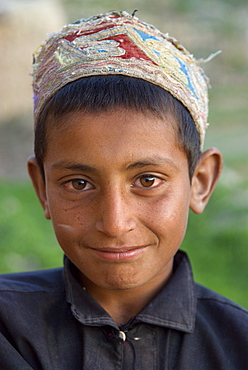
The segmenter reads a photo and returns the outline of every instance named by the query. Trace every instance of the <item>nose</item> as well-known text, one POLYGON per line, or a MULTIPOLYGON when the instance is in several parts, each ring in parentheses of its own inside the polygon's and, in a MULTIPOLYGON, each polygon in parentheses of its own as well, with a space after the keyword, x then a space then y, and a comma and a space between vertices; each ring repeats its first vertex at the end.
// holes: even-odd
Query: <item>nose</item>
POLYGON ((105 234, 110 237, 115 238, 119 237, 127 232, 131 231, 135 228, 136 224, 135 216, 132 214, 131 199, 128 200, 128 194, 124 195, 122 192, 117 189, 112 189, 102 196, 98 205, 98 217, 95 226, 97 230, 105 234))

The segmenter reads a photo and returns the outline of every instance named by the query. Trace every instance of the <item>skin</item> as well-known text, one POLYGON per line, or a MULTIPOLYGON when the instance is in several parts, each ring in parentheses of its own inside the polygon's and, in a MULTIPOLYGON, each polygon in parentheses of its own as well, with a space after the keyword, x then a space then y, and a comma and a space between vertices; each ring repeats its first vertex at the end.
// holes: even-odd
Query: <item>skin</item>
POLYGON ((149 112, 143 113, 118 108, 114 110, 98 114, 78 112, 67 115, 60 121, 60 128, 49 129, 47 153, 44 160, 45 182, 43 180, 35 159, 30 157, 28 164, 30 175, 47 218, 52 220, 57 239, 62 249, 79 270, 79 279, 89 292, 113 318, 118 326, 136 314, 153 298, 169 279, 172 273, 174 255, 182 243, 187 225, 189 208, 198 213, 202 212, 218 179, 221 169, 221 154, 215 149, 209 150, 202 155, 191 182, 188 173, 188 162, 185 153, 179 149, 175 132, 175 119, 170 115, 161 119, 149 112))

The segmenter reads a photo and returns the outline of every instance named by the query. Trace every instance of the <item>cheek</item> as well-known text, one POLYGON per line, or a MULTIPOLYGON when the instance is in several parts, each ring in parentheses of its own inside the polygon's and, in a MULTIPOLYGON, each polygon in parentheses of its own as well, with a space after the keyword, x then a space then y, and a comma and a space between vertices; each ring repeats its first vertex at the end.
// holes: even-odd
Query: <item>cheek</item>
POLYGON ((71 230, 75 230, 81 227, 85 224, 87 220, 86 213, 83 209, 80 201, 69 201, 65 199, 57 189, 50 189, 47 195, 51 219, 55 228, 57 229, 57 225, 60 225, 58 229, 71 230))
POLYGON ((173 240, 176 244, 180 245, 185 233, 187 226, 189 207, 189 201, 183 197, 172 197, 174 196, 161 199, 155 204, 151 207, 152 211, 150 213, 149 222, 150 226, 153 230, 158 236, 160 240, 166 239, 167 242, 173 240))
POLYGON ((77 241, 81 239, 83 235, 87 233, 90 228, 90 219, 87 215, 87 212, 82 211, 78 208, 74 208, 76 209, 66 207, 66 205, 61 206, 59 202, 53 202, 50 208, 51 218, 53 225, 54 230, 57 239, 62 248, 64 249, 73 244, 77 241))

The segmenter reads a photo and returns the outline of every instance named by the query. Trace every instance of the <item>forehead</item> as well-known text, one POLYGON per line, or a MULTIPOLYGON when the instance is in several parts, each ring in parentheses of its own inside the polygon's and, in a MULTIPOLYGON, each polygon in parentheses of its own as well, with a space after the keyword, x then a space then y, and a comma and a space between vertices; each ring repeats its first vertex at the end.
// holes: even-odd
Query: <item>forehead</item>
POLYGON ((86 109, 82 109, 78 111, 72 111, 62 115, 50 115, 48 112, 48 117, 46 120, 46 134, 48 144, 50 139, 58 138, 61 136, 65 135, 73 130, 78 132, 83 129, 85 133, 90 131, 92 136, 96 136, 99 140, 101 137, 100 132, 101 130, 105 131, 111 127, 111 130, 121 137, 122 133, 126 132, 126 136, 132 135, 132 131, 148 130, 150 134, 159 130, 165 134, 172 130, 175 135, 175 141, 178 142, 178 134, 179 128, 178 117, 171 108, 164 112, 161 111, 157 113, 147 109, 140 109, 128 108, 120 106, 114 106, 97 112, 86 109))
POLYGON ((77 135, 82 135, 82 139, 89 136, 93 138, 98 142, 113 138, 119 141, 124 140, 128 140, 132 137, 134 142, 143 143, 152 138, 155 139, 161 134, 166 136, 171 135, 171 140, 173 137, 173 142, 177 143, 178 122, 176 117, 169 111, 161 116, 147 110, 143 112, 135 109, 128 109, 121 107, 114 107, 116 108, 104 110, 100 112, 89 112, 82 110, 78 112, 71 112, 54 119, 48 119, 46 133, 47 133, 48 145, 51 140, 59 140, 65 137, 74 136, 75 140, 77 135), (133 137, 134 133, 139 134, 133 137), (141 133, 147 133, 142 136, 141 133))
POLYGON ((174 117, 169 114, 162 119, 149 112, 143 113, 125 109, 119 108, 112 111, 103 112, 99 114, 80 112, 76 112, 68 114, 58 121, 56 125, 50 125, 47 143, 47 149, 44 163, 60 162, 65 160, 69 162, 77 161, 86 163, 93 166, 97 166, 101 164, 118 164, 123 165, 148 158, 170 158, 175 160, 175 153, 179 153, 182 157, 186 158, 186 154, 179 149, 175 129, 176 123, 174 117))

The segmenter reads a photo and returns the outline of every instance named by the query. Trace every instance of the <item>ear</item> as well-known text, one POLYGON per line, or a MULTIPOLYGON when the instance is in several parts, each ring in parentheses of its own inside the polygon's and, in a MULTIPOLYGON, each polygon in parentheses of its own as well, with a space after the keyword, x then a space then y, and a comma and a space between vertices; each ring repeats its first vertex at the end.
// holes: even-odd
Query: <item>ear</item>
POLYGON ((199 214, 203 212, 214 189, 220 176, 222 169, 222 156, 220 152, 215 147, 203 152, 199 160, 192 178, 192 187, 190 205, 191 210, 196 213, 199 214))
POLYGON ((44 210, 45 217, 50 220, 50 213, 47 199, 46 190, 46 186, 36 159, 35 157, 29 157, 27 163, 28 168, 28 172, 33 184, 35 190, 41 204, 44 210))

